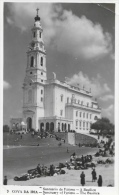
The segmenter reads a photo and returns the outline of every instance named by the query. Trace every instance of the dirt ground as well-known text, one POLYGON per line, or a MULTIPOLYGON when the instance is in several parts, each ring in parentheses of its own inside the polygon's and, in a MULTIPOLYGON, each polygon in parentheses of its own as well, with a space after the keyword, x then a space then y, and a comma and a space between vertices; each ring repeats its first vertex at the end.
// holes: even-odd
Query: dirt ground
MULTIPOLYGON (((8 185, 13 185, 30 186, 46 186, 44 185, 51 186, 81 186, 80 181, 80 175, 82 171, 80 170, 72 170, 64 169, 66 170, 66 174, 63 175, 51 176, 44 177, 31 179, 32 180, 22 181, 15 181, 12 179, 11 178, 8 182, 8 185)), ((114 166, 112 165, 107 165, 109 166, 103 165, 101 165, 96 167, 97 177, 100 173, 102 175, 103 181, 103 186, 107 186, 111 184, 113 187, 114 185, 114 166)), ((92 182, 92 177, 91 173, 92 169, 91 168, 89 169, 84 171, 86 179, 85 180, 85 186, 97 186, 97 180, 96 182, 92 182)))

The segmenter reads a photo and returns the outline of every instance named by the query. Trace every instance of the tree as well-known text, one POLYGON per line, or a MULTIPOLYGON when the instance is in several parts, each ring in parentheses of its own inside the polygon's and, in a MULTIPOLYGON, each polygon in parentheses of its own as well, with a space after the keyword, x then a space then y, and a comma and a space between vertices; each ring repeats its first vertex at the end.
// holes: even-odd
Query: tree
POLYGON ((105 117, 105 118, 98 119, 96 122, 91 125, 91 129, 95 129, 99 131, 100 130, 101 130, 101 134, 105 134, 105 135, 109 133, 109 135, 112 130, 114 133, 114 126, 110 121, 109 119, 105 117))

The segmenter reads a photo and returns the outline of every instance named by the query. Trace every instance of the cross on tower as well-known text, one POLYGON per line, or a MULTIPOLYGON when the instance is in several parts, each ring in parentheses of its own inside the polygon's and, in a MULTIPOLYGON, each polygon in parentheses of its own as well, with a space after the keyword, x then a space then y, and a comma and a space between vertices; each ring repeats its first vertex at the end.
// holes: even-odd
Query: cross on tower
POLYGON ((39 8, 37 8, 36 10, 37 12, 37 16, 38 14, 39 8))

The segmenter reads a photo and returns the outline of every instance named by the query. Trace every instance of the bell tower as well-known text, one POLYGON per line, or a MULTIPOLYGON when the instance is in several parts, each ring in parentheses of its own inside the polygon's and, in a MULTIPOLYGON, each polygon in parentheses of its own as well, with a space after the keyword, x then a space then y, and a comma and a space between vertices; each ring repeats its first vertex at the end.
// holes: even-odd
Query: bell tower
POLYGON ((40 22, 40 18, 38 14, 39 9, 36 9, 37 13, 35 18, 34 25, 31 30, 31 41, 28 47, 27 56, 27 62, 26 73, 23 85, 23 116, 24 122, 28 123, 27 124, 27 128, 29 129, 34 128, 36 131, 39 127, 38 126, 38 118, 40 117, 44 117, 44 92, 45 82, 47 79, 46 60, 46 51, 44 47, 43 34, 43 29, 40 22))

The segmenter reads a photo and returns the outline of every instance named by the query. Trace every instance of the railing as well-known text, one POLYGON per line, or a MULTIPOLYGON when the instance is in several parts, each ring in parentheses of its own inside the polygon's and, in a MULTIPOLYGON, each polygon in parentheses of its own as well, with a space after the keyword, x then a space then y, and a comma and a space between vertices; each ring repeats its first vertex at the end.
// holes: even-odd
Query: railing
POLYGON ((50 79, 45 82, 46 84, 55 83, 61 85, 70 89, 72 89, 79 92, 80 90, 81 93, 85 93, 86 94, 91 95, 91 92, 86 90, 82 89, 81 88, 70 85, 67 83, 66 82, 53 79, 50 79))
POLYGON ((82 105, 77 103, 72 102, 70 103, 66 103, 66 106, 74 106, 88 109, 96 110, 101 111, 101 108, 99 106, 96 108, 95 108, 91 106, 82 105))

